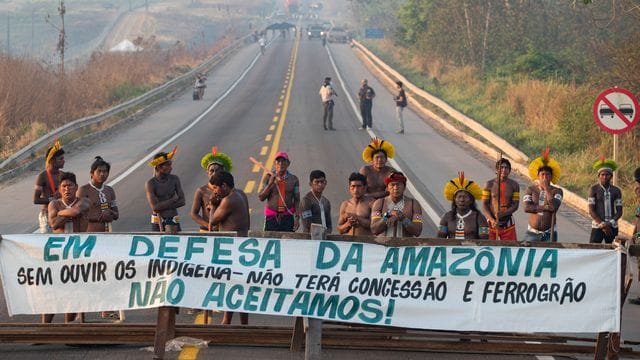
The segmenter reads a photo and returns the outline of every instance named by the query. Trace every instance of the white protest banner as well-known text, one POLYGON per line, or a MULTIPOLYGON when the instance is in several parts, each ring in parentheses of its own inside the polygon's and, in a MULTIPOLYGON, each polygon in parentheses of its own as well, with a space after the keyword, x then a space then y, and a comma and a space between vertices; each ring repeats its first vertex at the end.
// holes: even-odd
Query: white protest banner
POLYGON ((203 236, 101 234, 29 234, 25 235, 4 235, 0 245, 0 266, 9 315, 138 309, 162 306, 172 306, 291 316, 306 316, 338 321, 429 329, 468 331, 551 332, 617 332, 620 327, 620 253, 615 250, 461 246, 385 247, 381 245, 328 241, 264 239, 203 236))

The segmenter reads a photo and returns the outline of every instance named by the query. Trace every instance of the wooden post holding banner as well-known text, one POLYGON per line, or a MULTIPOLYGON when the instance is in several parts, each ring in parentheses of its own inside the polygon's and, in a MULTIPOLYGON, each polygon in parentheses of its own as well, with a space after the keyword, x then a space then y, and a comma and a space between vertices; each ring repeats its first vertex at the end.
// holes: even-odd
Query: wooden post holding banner
MULTIPOLYGON (((156 328, 154 340, 154 359, 164 359, 166 344, 167 340, 175 338, 175 325, 176 307, 163 306, 158 308, 158 313, 156 323, 156 328)), ((160 221, 160 225, 162 231, 168 234, 177 234, 177 226, 167 226, 163 228, 161 218, 160 221)))
MULTIPOLYGON (((305 354, 305 360, 320 360, 322 357, 322 319, 304 318, 306 335, 305 354)), ((319 224, 311 224, 311 240, 326 240, 326 228, 319 224)))

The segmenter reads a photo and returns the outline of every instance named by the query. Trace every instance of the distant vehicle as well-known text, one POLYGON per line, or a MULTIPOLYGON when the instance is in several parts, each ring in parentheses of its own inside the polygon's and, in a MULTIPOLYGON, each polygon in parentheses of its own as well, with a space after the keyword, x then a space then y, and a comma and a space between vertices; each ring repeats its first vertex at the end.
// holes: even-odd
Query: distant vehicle
POLYGON ((630 104, 620 104, 619 111, 620 109, 620 112, 631 120, 633 119, 634 111, 633 106, 630 104))
POLYGON ((308 39, 316 38, 321 39, 324 34, 324 30, 322 26, 320 25, 309 25, 307 29, 307 33, 308 39))
POLYGON ((330 43, 348 43, 350 39, 348 34, 346 30, 344 28, 340 27, 334 27, 328 32, 327 39, 330 43))

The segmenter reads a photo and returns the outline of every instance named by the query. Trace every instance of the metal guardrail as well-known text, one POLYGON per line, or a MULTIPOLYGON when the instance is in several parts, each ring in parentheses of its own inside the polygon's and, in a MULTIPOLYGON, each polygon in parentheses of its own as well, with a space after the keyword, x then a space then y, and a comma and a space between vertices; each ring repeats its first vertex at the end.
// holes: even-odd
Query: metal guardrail
POLYGON ((16 152, 0 164, 0 176, 13 164, 31 157, 34 152, 53 142, 54 138, 59 138, 72 132, 94 124, 98 124, 113 116, 124 112, 145 102, 166 91, 174 89, 184 85, 185 81, 189 80, 189 85, 195 73, 209 71, 219 61, 223 59, 232 52, 245 44, 245 40, 250 36, 246 35, 235 41, 235 42, 219 51, 203 63, 190 71, 155 88, 142 95, 100 113, 75 120, 51 131, 16 152))

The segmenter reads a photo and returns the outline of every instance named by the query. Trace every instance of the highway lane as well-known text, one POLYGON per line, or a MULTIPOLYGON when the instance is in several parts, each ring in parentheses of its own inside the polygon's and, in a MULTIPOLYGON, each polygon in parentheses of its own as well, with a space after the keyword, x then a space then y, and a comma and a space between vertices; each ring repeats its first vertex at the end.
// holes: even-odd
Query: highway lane
MULTIPOLYGON (((181 177, 188 204, 181 211, 185 229, 195 229, 195 224, 187 217, 194 189, 207 181, 199 164, 199 158, 215 144, 233 158, 236 187, 247 190, 252 210, 252 229, 262 228, 261 206, 255 194, 260 174, 247 159, 251 155, 268 162, 277 149, 289 151, 292 159, 291 170, 299 176, 303 193, 308 191, 308 172, 316 168, 326 170, 329 182, 325 195, 333 202, 335 220, 340 201, 347 198, 347 176, 362 165, 360 154, 372 134, 390 139, 398 151, 398 164, 407 172, 423 196, 437 212, 443 212, 448 206, 442 198, 441 189, 444 183, 461 169, 481 183, 491 176, 491 161, 440 134, 411 112, 406 112, 407 130, 404 136, 393 134, 395 123, 392 97, 359 62, 347 46, 336 45, 329 48, 338 70, 334 69, 327 52, 317 40, 302 40, 296 53, 294 40, 277 38, 270 44, 265 55, 257 57, 257 47, 248 47, 209 76, 209 86, 204 102, 193 102, 187 92, 146 119, 145 126, 132 126, 117 135, 84 150, 78 149, 68 156, 68 169, 84 175, 92 156, 100 154, 114 163, 113 179, 140 158, 155 152, 158 144, 169 139, 210 107, 255 59, 255 66, 228 96, 182 136, 166 145, 163 150, 170 150, 175 143, 180 146, 174 162, 174 173, 181 177), (358 130, 358 118, 348 97, 353 97, 362 77, 367 77, 378 93, 374 107, 374 134, 358 130), (317 92, 324 76, 333 76, 339 92, 335 113, 336 132, 323 131, 321 123, 321 106, 317 92)), ((123 217, 115 225, 116 231, 139 231, 148 229, 149 210, 144 197, 143 183, 152 176, 152 169, 143 165, 115 185, 123 217)), ((33 228, 31 220, 36 218, 30 202, 34 173, 0 190, 2 198, 12 190, 21 196, 2 203, 2 214, 30 209, 33 215, 21 220, 23 229, 14 232, 25 232, 33 228), (16 192, 19 186, 28 190, 16 192)), ((131 312, 130 319, 150 322, 154 311, 131 312)), ((427 222, 422 236, 433 236, 435 229, 433 224, 427 222)), ((258 322, 271 320, 256 316, 258 322)), ((20 224, 7 224, 16 230, 20 224)), ((35 317, 16 317, 17 321, 35 317)), ((566 232, 561 224, 561 237, 566 232)), ((8 320, 3 313, 2 321, 8 320)))

